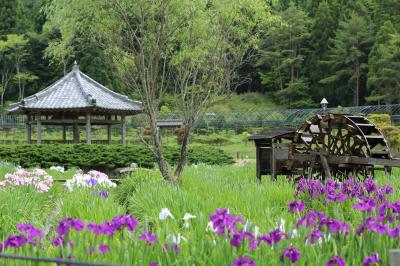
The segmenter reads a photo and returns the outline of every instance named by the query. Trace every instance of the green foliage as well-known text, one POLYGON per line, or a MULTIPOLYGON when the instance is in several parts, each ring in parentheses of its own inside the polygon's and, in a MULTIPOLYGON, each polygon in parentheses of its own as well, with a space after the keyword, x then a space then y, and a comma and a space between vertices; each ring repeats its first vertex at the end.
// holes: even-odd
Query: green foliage
POLYGON ((397 149, 397 151, 400 147, 400 128, 394 126, 388 125, 383 125, 385 126, 381 126, 380 129, 389 143, 392 149, 397 149))
MULTIPOLYGON (((269 109, 284 103, 279 102, 285 97, 275 97, 274 94, 288 87, 292 77, 290 66, 294 66, 295 78, 302 80, 307 87, 306 91, 296 95, 296 99, 290 103, 301 107, 317 103, 325 96, 332 106, 353 104, 352 97, 355 81, 354 70, 351 66, 354 60, 349 51, 361 52, 360 63, 360 105, 366 100, 372 103, 398 103, 399 57, 398 29, 400 25, 400 2, 396 0, 357 0, 353 1, 335 0, 279 0, 267 1, 271 11, 265 5, 265 1, 224 1, 213 1, 212 9, 222 11, 221 21, 227 21, 234 16, 236 31, 230 31, 231 36, 245 40, 227 48, 234 54, 244 47, 250 48, 247 52, 261 50, 259 54, 247 61, 235 75, 243 84, 237 87, 238 92, 259 92, 263 95, 257 98, 257 94, 235 96, 226 101, 215 98, 218 103, 211 107, 210 111, 252 110, 269 109), (343 39, 343 23, 349 23, 354 15, 362 18, 358 37, 364 38, 366 30, 370 43, 366 47, 344 50, 335 66, 332 57, 337 42, 343 39), (291 44, 299 44, 299 49, 294 49, 291 44), (352 59, 346 62, 343 58, 352 59), (327 82, 322 84, 320 80, 327 82), (298 50, 297 54, 292 52, 298 50)), ((118 76, 115 68, 110 67, 110 62, 121 59, 112 57, 115 51, 110 48, 98 47, 98 42, 106 44, 106 28, 119 35, 122 25, 115 22, 117 16, 111 16, 103 0, 85 1, 49 0, 0 0, 0 43, 7 41, 7 35, 23 36, 27 41, 25 48, 26 56, 21 65, 21 73, 30 73, 39 78, 28 83, 25 94, 30 95, 46 87, 69 70, 75 59, 80 65, 81 69, 101 83, 119 92, 125 92, 122 81, 118 76)), ((207 60, 201 52, 214 44, 217 34, 206 39, 204 34, 209 29, 207 17, 203 16, 206 11, 200 7, 204 2, 185 2, 171 1, 173 13, 179 17, 189 15, 190 27, 196 35, 191 36, 180 27, 167 51, 176 64, 170 64, 176 70, 179 62, 201 63, 207 60), (189 38, 196 42, 195 49, 187 45, 179 45, 179 50, 176 42, 185 43, 189 38)), ((10 56, 4 57, 0 46, 0 71, 11 76, 7 86, 0 84, 4 92, 4 100, 12 102, 18 99, 18 79, 13 79, 15 72, 10 56), (4 69, 4 63, 11 66, 4 69)), ((176 88, 174 82, 170 82, 158 107, 165 105, 174 112, 182 108, 180 101, 173 93, 176 88)), ((119 1, 127 7, 142 6, 140 1, 119 1)), ((117 45, 124 38, 113 38, 113 43, 117 45)), ((147 8, 145 12, 154 12, 154 9, 147 8)), ((172 77, 176 78, 177 71, 173 71, 172 77)), ((144 5, 149 5, 148 1, 143 1, 144 5)), ((140 13, 133 10, 132 15, 140 13)), ((285 90, 277 95, 284 95, 285 90)), ((137 17, 132 16, 132 22, 137 17)))
POLYGON ((391 124, 391 119, 390 115, 386 114, 370 114, 369 116, 368 114, 368 119, 372 122, 379 127, 386 126, 390 126, 391 124))
MULTIPOLYGON (((153 168, 155 160, 152 152, 142 145, 130 145, 126 146, 118 145, 5 145, 0 151, 0 160, 7 161, 25 167, 32 167, 36 166, 45 167, 49 167, 55 165, 61 165, 69 168, 74 167, 78 167, 84 169, 93 169, 109 171, 119 167, 127 167, 133 162, 137 163, 140 167, 153 168)), ((232 162, 232 158, 220 150, 206 146, 194 145, 189 148, 189 155, 188 162, 191 164, 205 163, 206 164, 228 164, 232 162)), ((168 161, 172 164, 177 163, 179 156, 179 149, 175 146, 167 146, 165 149, 165 155, 168 161)))
POLYGON ((202 144, 213 145, 221 145, 226 144, 230 142, 230 140, 228 137, 219 135, 209 135, 207 136, 197 137, 194 141, 202 144))
POLYGON ((369 58, 370 68, 368 76, 368 85, 371 95, 367 100, 380 103, 382 101, 389 103, 398 102, 400 91, 400 66, 398 62, 400 61, 400 35, 390 21, 386 21, 382 26, 377 35, 375 44, 372 49, 369 58))
POLYGON ((299 78, 304 59, 304 44, 309 35, 310 21, 306 13, 292 3, 287 9, 280 14, 282 18, 283 22, 275 27, 271 27, 262 43, 261 55, 259 61, 260 66, 266 64, 269 66, 264 70, 260 72, 262 84, 274 88, 279 88, 275 94, 277 101, 289 107, 294 107, 298 106, 297 101, 308 101, 307 98, 309 98, 307 82, 303 79, 299 78))
POLYGON ((382 133, 385 137, 393 151, 393 149, 399 149, 400 147, 400 128, 391 125, 391 120, 390 115, 386 114, 372 114, 368 116, 368 119, 372 121, 374 124, 378 126, 382 133))
POLYGON ((368 68, 367 62, 369 50, 371 46, 372 38, 372 34, 371 30, 368 26, 368 19, 353 12, 348 20, 341 21, 335 39, 333 39, 333 46, 329 52, 329 58, 327 62, 333 74, 321 80, 321 83, 326 84, 332 84, 339 87, 344 85, 347 89, 341 92, 348 97, 353 95, 353 104, 359 106, 361 97, 365 91, 365 81, 368 68), (348 89, 349 86, 351 90, 348 89))

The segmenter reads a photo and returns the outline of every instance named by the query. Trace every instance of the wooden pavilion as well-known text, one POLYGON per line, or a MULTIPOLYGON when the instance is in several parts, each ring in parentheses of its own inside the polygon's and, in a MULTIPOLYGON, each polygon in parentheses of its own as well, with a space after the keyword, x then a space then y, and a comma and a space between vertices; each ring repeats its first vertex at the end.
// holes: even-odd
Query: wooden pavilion
POLYGON ((67 126, 72 126, 73 132, 73 143, 80 143, 79 135, 79 126, 85 126, 87 144, 91 144, 91 125, 102 125, 107 126, 107 143, 111 145, 112 141, 111 133, 113 125, 121 125, 121 138, 122 144, 126 144, 126 116, 138 114, 142 112, 142 106, 141 102, 131 100, 126 96, 115 92, 98 83, 79 70, 79 66, 75 63, 72 71, 56 82, 47 88, 10 106, 9 113, 26 115, 27 119, 26 123, 27 129, 27 143, 32 143, 32 126, 36 125, 37 129, 37 144, 42 144, 42 126, 49 125, 55 125, 62 126, 62 142, 67 144, 66 134, 67 126))

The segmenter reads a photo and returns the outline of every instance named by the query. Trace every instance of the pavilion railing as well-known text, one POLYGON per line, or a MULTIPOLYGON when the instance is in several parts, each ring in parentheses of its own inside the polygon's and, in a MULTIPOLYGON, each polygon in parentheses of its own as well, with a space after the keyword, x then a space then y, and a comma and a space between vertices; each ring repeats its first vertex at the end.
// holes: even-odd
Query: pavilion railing
MULTIPOLYGON (((394 123, 400 122, 400 104, 394 104, 392 105, 380 105, 366 106, 329 108, 325 109, 320 108, 308 109, 283 109, 275 110, 253 111, 227 112, 207 112, 197 124, 197 128, 230 129, 236 129, 242 127, 297 127, 302 124, 305 120, 317 114, 321 114, 330 112, 335 113, 343 113, 353 115, 388 114, 391 116, 394 123)), ((5 113, 0 113, 0 129, 6 131, 11 128, 25 127, 25 116, 19 116, 9 115, 5 113)), ((146 126, 148 124, 145 115, 142 114, 130 117, 127 121, 129 128, 137 128, 146 126)), ((182 119, 182 113, 159 113, 159 121, 174 121, 182 119)))

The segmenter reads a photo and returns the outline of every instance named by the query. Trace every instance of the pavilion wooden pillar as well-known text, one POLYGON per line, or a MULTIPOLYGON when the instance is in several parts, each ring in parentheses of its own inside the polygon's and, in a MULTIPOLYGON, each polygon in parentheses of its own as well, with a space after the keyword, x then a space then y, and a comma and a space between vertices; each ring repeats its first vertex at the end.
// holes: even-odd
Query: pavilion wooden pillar
POLYGON ((87 113, 86 116, 86 144, 91 144, 91 117, 90 113, 87 113))
POLYGON ((63 125, 63 130, 62 135, 64 145, 66 142, 66 125, 63 125))
POLYGON ((79 131, 78 124, 76 123, 74 124, 73 125, 73 140, 74 144, 78 144, 80 142, 79 137, 80 137, 79 135, 79 131))
POLYGON ((26 127, 27 125, 26 130, 27 144, 31 144, 32 142, 31 138, 32 136, 32 130, 31 119, 31 115, 27 115, 27 120, 26 127))
MULTIPOLYGON (((111 145, 112 143, 112 126, 111 124, 107 124, 107 136, 108 144, 111 145)), ((111 123, 111 116, 106 116, 106 120, 110 121, 108 122, 111 123)))
POLYGON ((39 113, 36 120, 37 124, 37 144, 41 144, 42 142, 42 129, 41 116, 39 113))
POLYGON ((125 145, 126 145, 126 122, 125 115, 122 115, 121 118, 121 129, 122 133, 121 131, 122 144, 125 145))

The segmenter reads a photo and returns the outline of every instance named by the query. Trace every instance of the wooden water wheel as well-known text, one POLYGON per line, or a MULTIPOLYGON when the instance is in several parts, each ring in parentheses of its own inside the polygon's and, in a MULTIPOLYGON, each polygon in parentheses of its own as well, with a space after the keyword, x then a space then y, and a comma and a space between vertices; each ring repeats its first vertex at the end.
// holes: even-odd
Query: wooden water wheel
MULTIPOLYGON (((361 116, 334 114, 328 114, 326 115, 317 115, 311 119, 307 120, 296 132, 290 150, 290 155, 299 154, 308 156, 308 160, 303 161, 303 167, 304 175, 312 176, 317 175, 322 175, 340 178, 353 175, 360 177, 374 176, 374 165, 347 163, 330 164, 325 158, 325 155, 330 157, 331 159, 337 156, 341 158, 355 156, 365 158, 391 159, 389 148, 386 140, 378 128, 370 121, 366 118, 361 116)), ((391 170, 387 166, 385 170, 391 170)))

